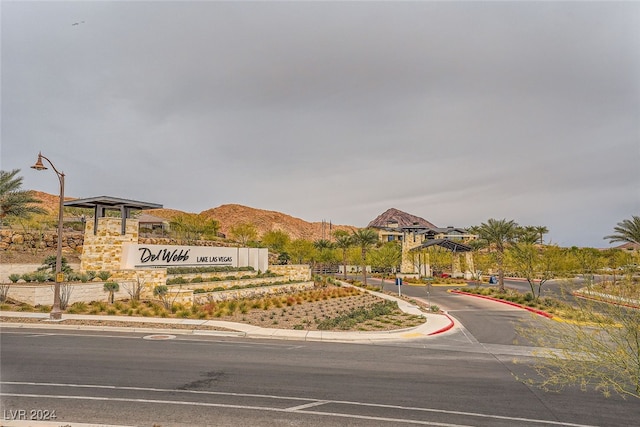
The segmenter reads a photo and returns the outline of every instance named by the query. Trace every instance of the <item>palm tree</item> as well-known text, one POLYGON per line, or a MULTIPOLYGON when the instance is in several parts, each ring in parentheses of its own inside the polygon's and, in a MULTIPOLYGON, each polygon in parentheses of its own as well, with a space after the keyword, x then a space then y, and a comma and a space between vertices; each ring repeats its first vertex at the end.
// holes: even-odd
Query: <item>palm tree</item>
POLYGON ((631 220, 626 219, 618 223, 616 227, 614 227, 615 234, 605 236, 604 239, 609 239, 610 243, 619 242, 640 244, 640 216, 633 215, 631 220))
POLYGON ((545 226, 535 226, 534 229, 536 233, 537 233, 539 237, 539 241, 540 245, 543 245, 544 244, 544 240, 543 239, 545 233, 546 235, 549 231, 547 227, 545 226))
POLYGON ((5 171, 0 171, 0 222, 9 216, 24 218, 28 217, 32 214, 47 214, 46 210, 33 204, 41 203, 41 200, 34 198, 30 191, 20 190, 23 178, 15 176, 20 172, 20 169, 15 169, 9 172, 5 171))
POLYGON ((335 235, 336 239, 335 246, 342 251, 343 271, 343 277, 346 282, 347 279, 347 272, 346 268, 347 262, 347 253, 348 249, 354 245, 354 243, 351 235, 345 234, 341 234, 339 235, 335 235))
POLYGON ((499 291, 504 292, 504 256, 505 246, 509 243, 513 241, 517 234, 519 227, 517 223, 512 220, 507 221, 506 219, 498 220, 491 218, 486 222, 477 227, 477 232, 480 238, 488 242, 490 247, 495 247, 497 254, 498 274, 499 278, 498 283, 498 287, 499 291))
POLYGON ((378 240, 378 234, 372 229, 368 228, 366 229, 361 229, 353 231, 351 238, 353 239, 354 245, 360 247, 361 251, 361 258, 363 278, 363 286, 366 286, 367 282, 366 275, 366 258, 367 252, 378 240))

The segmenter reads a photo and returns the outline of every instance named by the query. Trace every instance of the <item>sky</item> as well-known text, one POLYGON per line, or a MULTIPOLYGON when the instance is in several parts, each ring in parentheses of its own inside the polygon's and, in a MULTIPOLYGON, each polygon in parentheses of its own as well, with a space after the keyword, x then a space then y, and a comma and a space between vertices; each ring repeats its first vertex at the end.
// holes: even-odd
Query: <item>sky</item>
POLYGON ((513 220, 521 225, 547 226, 546 241, 563 246, 614 247, 606 239, 618 222, 640 214, 640 2, 483 2, 379 1, 333 2, 93 1, 2 1, 1 6, 1 130, 0 165, 3 170, 21 169, 23 188, 59 194, 55 173, 30 170, 40 151, 65 175, 65 196, 78 197, 111 196, 161 204, 165 207, 194 213, 231 203, 280 212, 311 222, 322 221, 362 227, 391 207, 419 216, 441 227, 479 225, 490 218, 513 220))

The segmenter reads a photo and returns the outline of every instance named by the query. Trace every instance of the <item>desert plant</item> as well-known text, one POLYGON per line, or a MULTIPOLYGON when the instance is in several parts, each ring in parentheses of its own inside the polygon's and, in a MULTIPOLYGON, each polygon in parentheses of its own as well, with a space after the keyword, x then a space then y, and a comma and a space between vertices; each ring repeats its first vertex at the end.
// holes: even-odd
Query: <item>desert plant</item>
MULTIPOLYGON (((50 255, 45 258, 42 263, 43 265, 36 270, 40 271, 48 271, 52 273, 56 271, 57 255, 50 255)), ((68 263, 67 259, 65 257, 61 257, 61 271, 65 273, 70 273, 72 270, 68 263)))
POLYGON ((103 281, 107 281, 111 276, 111 272, 107 271, 99 271, 97 274, 98 278, 103 281))
MULTIPOLYGON (((174 306, 173 301, 170 300, 170 295, 169 288, 165 285, 159 285, 154 288, 153 292, 154 296, 158 297, 162 303, 166 310, 170 310, 174 313, 178 308, 174 306)), ((176 294, 176 298, 177 296, 179 294, 176 294)))
POLYGON ((5 302, 7 299, 8 294, 9 290, 9 284, 0 284, 0 302, 5 302))
POLYGON ((66 283, 67 284, 60 284, 60 306, 61 310, 65 310, 68 306, 73 289, 73 288, 70 284, 66 283))
POLYGON ((16 283, 20 280, 21 276, 22 275, 16 274, 10 274, 8 278, 12 283, 16 283))
POLYGON ((34 281, 39 282, 39 283, 46 282, 50 276, 46 273, 43 271, 38 271, 34 273, 33 273, 32 277, 34 281))
POLYGON ((108 298, 109 302, 113 304, 114 302, 115 292, 119 291, 120 285, 116 282, 105 282, 103 286, 103 290, 108 293, 108 298))

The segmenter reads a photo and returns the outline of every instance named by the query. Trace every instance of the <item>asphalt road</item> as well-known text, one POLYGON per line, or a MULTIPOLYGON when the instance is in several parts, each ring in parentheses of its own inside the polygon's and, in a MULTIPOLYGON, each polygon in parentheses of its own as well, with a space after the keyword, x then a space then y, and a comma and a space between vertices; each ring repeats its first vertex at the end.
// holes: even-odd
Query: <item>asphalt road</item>
MULTIPOLYGON (((267 341, 195 336, 151 337, 133 333, 70 332, 2 328, 0 332, 0 391, 2 395, 2 425, 38 425, 30 421, 18 422, 16 418, 47 415, 47 411, 56 411, 55 426, 74 422, 152 426, 388 426, 395 425, 482 426, 634 426, 640 418, 639 402, 570 389, 557 394, 543 392, 520 383, 515 377, 528 372, 531 350, 515 332, 517 324, 549 321, 505 304, 449 293, 442 287, 426 287, 403 286, 402 292, 440 306, 456 319, 457 326, 450 332, 427 339, 371 345, 282 341, 267 341)), ((397 287, 390 281, 384 289, 397 292, 397 287)))
MULTIPOLYGON (((449 290, 460 286, 423 286, 403 285, 400 293, 427 302, 431 305, 435 305, 444 310, 457 321, 458 326, 453 334, 449 334, 446 339, 458 342, 480 343, 491 345, 514 346, 530 345, 530 344, 516 333, 517 328, 526 326, 535 327, 537 322, 545 322, 549 319, 534 315, 530 312, 508 305, 484 299, 448 292, 449 290)), ((391 292, 398 292, 398 288, 392 281, 385 281, 384 290, 391 292)), ((518 282, 506 282, 507 286, 518 284, 518 282)), ((379 280, 374 284, 379 285, 379 280)))
POLYGON ((486 426, 635 426, 640 416, 640 404, 614 397, 607 399, 595 393, 572 390, 551 394, 527 387, 513 377, 527 371, 526 364, 512 364, 518 350, 499 352, 437 338, 397 345, 368 345, 287 341, 267 341, 188 336, 178 336, 172 339, 146 339, 141 334, 76 332, 3 328, 0 337, 0 365, 3 425, 38 425, 31 422, 21 423, 9 420, 23 415, 38 417, 55 410, 57 426, 77 422, 123 425, 193 426, 389 426, 393 425, 486 426))

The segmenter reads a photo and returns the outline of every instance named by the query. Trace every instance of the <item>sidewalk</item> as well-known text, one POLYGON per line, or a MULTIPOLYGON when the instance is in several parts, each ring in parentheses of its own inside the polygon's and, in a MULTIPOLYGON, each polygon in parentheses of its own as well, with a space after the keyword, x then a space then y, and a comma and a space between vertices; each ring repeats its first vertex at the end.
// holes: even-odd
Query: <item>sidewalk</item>
POLYGON ((406 313, 424 316, 427 320, 424 324, 411 328, 389 331, 314 331, 264 328, 242 323, 211 320, 141 317, 101 315, 85 315, 63 314, 63 320, 78 320, 116 322, 125 322, 131 326, 124 327, 120 326, 67 325, 53 321, 46 321, 49 317, 49 313, 18 312, 0 311, 0 317, 41 319, 45 321, 35 323, 5 322, 0 323, 0 328, 6 327, 19 328, 46 328, 58 330, 89 330, 131 332, 137 332, 153 334, 194 335, 237 337, 264 339, 369 343, 399 341, 426 338, 450 330, 454 325, 454 320, 445 314, 424 313, 418 307, 400 299, 381 293, 368 291, 382 298, 397 301, 400 309, 406 313), (150 323, 176 325, 181 325, 182 329, 167 327, 136 327, 136 325, 150 323), (203 326, 214 327, 229 329, 227 331, 199 329, 194 328, 203 326), (185 325, 192 325, 194 329, 189 328, 184 329, 185 325))

